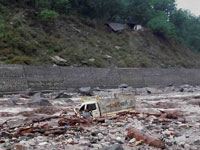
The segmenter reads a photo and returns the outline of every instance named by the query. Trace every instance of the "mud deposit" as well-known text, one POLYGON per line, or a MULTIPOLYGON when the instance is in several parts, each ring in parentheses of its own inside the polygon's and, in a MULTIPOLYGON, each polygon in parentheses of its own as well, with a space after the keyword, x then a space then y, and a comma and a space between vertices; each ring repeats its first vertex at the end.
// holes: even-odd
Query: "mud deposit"
POLYGON ((14 149, 19 150, 67 150, 71 149, 76 150, 116 150, 163 149, 175 150, 186 149, 196 150, 200 149, 200 88, 183 86, 176 88, 168 87, 164 89, 158 89, 146 88, 140 89, 126 88, 126 90, 116 89, 109 89, 105 90, 101 89, 94 91, 94 95, 111 94, 122 91, 136 92, 136 108, 134 112, 123 112, 111 117, 105 118, 94 118, 90 117, 86 118, 82 118, 75 115, 73 108, 79 106, 81 102, 80 99, 86 96, 81 96, 80 93, 67 93, 67 91, 47 93, 37 93, 32 96, 26 94, 10 95, 3 95, 0 99, 0 150, 14 149))

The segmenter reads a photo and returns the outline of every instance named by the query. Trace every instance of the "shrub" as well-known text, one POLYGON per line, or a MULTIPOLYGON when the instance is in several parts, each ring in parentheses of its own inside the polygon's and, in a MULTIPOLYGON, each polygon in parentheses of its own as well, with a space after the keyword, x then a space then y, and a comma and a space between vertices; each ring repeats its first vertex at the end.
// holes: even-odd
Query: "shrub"
POLYGON ((12 64, 23 64, 30 65, 32 61, 30 57, 26 56, 16 56, 12 59, 7 61, 7 63, 12 64))
POLYGON ((56 12, 52 10, 44 9, 46 10, 42 10, 40 13, 40 16, 42 21, 47 22, 55 21, 59 16, 60 15, 56 12))

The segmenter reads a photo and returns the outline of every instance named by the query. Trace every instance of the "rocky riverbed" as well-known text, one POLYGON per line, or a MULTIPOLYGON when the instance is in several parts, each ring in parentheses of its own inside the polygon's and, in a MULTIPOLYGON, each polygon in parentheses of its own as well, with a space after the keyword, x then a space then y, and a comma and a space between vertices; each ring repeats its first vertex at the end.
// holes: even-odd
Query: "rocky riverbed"
POLYGON ((187 149, 196 150, 200 149, 200 87, 194 87, 187 85, 177 87, 169 86, 165 88, 141 88, 135 89, 122 84, 119 89, 103 89, 97 88, 93 89, 87 88, 83 88, 76 92, 72 90, 60 91, 54 91, 47 93, 39 92, 35 93, 29 92, 21 94, 1 94, 0 101, 0 150, 14 149, 17 150, 66 150, 70 149, 77 150, 115 150, 164 149, 174 150, 187 149), (91 117, 81 118, 75 115, 73 108, 78 107, 81 103, 80 99, 86 95, 109 95, 116 92, 132 92, 136 93, 136 108, 134 112, 126 112, 118 113, 116 116, 104 118, 97 118, 95 119, 91 117))

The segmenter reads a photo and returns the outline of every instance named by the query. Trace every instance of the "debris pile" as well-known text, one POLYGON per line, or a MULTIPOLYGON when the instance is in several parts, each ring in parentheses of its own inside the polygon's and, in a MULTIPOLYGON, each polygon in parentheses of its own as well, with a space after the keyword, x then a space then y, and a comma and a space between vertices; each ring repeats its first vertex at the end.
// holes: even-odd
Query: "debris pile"
MULTIPOLYGON (((137 108, 133 111, 122 111, 111 116, 99 118, 87 117, 80 116, 75 113, 73 108, 80 105, 82 96, 77 93, 55 92, 43 94, 44 93, 37 93, 33 95, 20 94, 16 95, 4 95, 0 100, 0 149, 4 150, 11 149, 23 150, 30 149, 47 149, 51 150, 56 149, 67 149, 82 150, 86 149, 103 150, 112 150, 151 149, 159 148, 157 149, 200 149, 200 134, 199 130, 200 126, 200 121, 199 117, 200 113, 199 106, 194 102, 198 102, 200 98, 200 93, 196 92, 178 92, 174 91, 154 94, 152 93, 137 94, 137 108)), ((116 92, 117 89, 113 89, 103 90, 99 89, 94 92, 95 94, 110 93, 116 92)), ((131 90, 133 89, 122 86, 127 90, 131 90)))

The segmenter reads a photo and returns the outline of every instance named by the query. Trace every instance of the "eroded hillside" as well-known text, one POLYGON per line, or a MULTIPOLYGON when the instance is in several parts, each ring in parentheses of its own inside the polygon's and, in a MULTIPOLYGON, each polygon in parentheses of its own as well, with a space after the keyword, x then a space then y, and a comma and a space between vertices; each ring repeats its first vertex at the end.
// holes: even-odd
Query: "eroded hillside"
POLYGON ((60 15, 58 19, 52 22, 44 22, 40 19, 39 12, 30 8, 18 6, 1 6, 0 11, 1 11, 0 32, 0 64, 16 64, 39 65, 55 64, 69 66, 82 66, 105 67, 183 67, 188 67, 186 68, 194 67, 198 68, 200 65, 200 55, 191 51, 178 41, 174 39, 166 38, 162 38, 155 35, 149 30, 138 32, 129 31, 122 33, 116 33, 110 32, 104 24, 105 22, 101 21, 91 20, 81 17, 76 17, 72 15, 64 16, 60 15), (59 56, 67 61, 65 62, 55 63, 50 57, 59 56))

